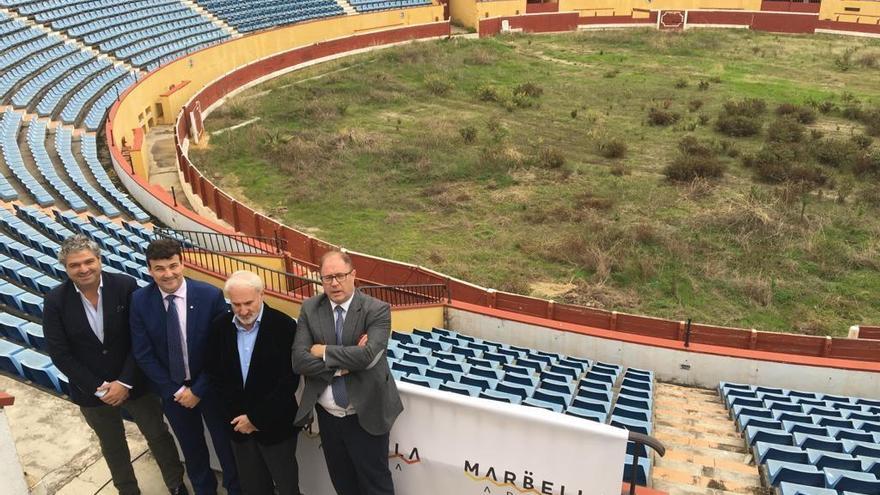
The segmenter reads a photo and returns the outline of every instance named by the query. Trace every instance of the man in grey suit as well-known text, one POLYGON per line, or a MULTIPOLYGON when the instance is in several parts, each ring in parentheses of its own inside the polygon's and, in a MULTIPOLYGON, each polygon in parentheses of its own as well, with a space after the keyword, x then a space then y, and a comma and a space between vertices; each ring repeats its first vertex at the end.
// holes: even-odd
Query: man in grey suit
POLYGON ((403 408, 395 383, 387 364, 386 353, 390 330, 390 305, 357 291, 354 285, 356 274, 349 256, 342 251, 330 251, 323 256, 319 265, 324 293, 313 297, 303 303, 298 321, 292 356, 293 370, 305 378, 305 385, 295 422, 300 425, 308 423, 313 408, 316 410, 323 450, 331 480, 338 495, 393 495, 394 489, 388 462, 390 428, 403 408))

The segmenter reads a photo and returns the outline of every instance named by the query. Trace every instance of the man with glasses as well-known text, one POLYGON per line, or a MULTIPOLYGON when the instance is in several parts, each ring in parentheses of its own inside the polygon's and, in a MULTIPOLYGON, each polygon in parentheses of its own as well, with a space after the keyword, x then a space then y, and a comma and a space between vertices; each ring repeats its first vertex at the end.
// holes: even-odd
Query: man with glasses
POLYGON ((305 378, 305 386, 296 418, 296 424, 307 424, 313 409, 316 410, 323 450, 329 474, 338 495, 393 495, 394 489, 388 462, 390 428, 403 408, 395 383, 387 364, 386 353, 390 330, 390 305, 355 290, 356 273, 348 254, 334 250, 325 254, 320 260, 320 271, 324 294, 314 296, 303 303, 294 340, 292 359, 294 371, 305 378))

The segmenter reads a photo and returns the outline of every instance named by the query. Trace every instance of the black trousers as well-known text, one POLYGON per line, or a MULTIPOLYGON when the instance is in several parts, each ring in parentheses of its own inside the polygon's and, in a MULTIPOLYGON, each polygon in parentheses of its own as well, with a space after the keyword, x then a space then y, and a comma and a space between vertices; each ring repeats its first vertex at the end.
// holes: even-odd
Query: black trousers
POLYGON ((123 409, 131 416, 148 443, 149 447, 159 466, 164 482, 169 489, 175 489, 183 483, 184 468, 180 461, 174 441, 163 419, 162 407, 159 398, 154 394, 148 393, 138 398, 126 400, 120 407, 105 405, 94 407, 79 407, 87 423, 95 432, 99 440, 103 456, 109 468, 114 485, 121 495, 136 495, 140 492, 131 462, 131 456, 126 439, 122 416, 123 409))
POLYGON ((238 471, 239 481, 244 495, 299 495, 299 486, 298 467, 296 459, 297 434, 292 437, 277 443, 268 445, 262 444, 251 438, 241 441, 232 441, 232 449, 238 471))
POLYGON ((316 407, 322 446, 330 478, 338 495, 394 495, 393 483, 388 463, 389 445, 389 434, 379 435, 371 435, 359 425, 357 415, 348 416, 341 418, 332 416, 318 404, 316 407))

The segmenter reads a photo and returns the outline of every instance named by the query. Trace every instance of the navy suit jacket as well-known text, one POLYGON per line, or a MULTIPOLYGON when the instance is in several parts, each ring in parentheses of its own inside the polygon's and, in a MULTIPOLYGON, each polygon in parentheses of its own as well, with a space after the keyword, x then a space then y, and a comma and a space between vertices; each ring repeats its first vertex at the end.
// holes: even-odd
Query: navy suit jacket
POLYGON ((138 288, 135 279, 127 275, 102 272, 102 305, 103 309, 104 341, 99 340, 90 326, 80 297, 73 282, 68 279, 45 295, 43 326, 50 357, 54 363, 70 380, 70 397, 73 402, 84 407, 100 406, 105 404, 94 395, 96 388, 104 382, 120 381, 132 387, 129 397, 136 398, 145 393, 146 381, 135 363, 131 353, 129 326, 129 311, 131 294, 138 288))
MULTIPOLYGON (((147 286, 139 289, 132 295, 130 319, 132 350, 135 360, 163 399, 168 400, 178 391, 183 384, 173 382, 170 378, 168 345, 166 333, 166 311, 160 290, 154 282, 147 286)), ((191 382, 191 389, 195 395, 204 398, 210 387, 207 374, 202 373, 206 356, 208 337, 213 319, 224 312, 229 311, 221 290, 209 284, 187 278, 186 321, 186 342, 191 382)))

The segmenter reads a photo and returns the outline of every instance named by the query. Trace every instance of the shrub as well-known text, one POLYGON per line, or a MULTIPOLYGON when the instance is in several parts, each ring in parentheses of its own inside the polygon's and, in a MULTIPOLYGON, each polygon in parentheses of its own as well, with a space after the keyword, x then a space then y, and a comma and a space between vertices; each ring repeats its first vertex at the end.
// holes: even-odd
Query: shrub
POLYGON ((669 110, 653 107, 649 109, 648 118, 649 125, 656 126, 668 126, 678 122, 681 116, 677 113, 669 110))
POLYGON ((845 72, 849 70, 853 67, 852 56, 855 50, 851 47, 848 47, 843 54, 839 55, 834 58, 834 63, 835 67, 838 71, 845 72))
POLYGON ((710 85, 708 81, 704 80, 701 80, 698 85, 699 90, 705 91, 708 90, 710 85))
POLYGON ((537 158, 537 165, 543 168, 552 169, 559 169, 565 164, 566 160, 564 155, 560 150, 548 146, 544 146, 539 150, 537 158))
POLYGON ((436 96, 442 96, 448 93, 452 87, 451 83, 444 79, 436 76, 430 76, 425 79, 424 83, 426 87, 430 93, 436 96))
POLYGON ((711 142, 701 141, 694 136, 688 135, 681 139, 678 144, 678 148, 681 154, 691 156, 713 157, 717 155, 717 151, 711 142))
POLYGON ((802 124, 811 124, 815 122, 817 117, 815 111, 811 108, 790 103, 782 103, 776 109, 776 114, 780 116, 788 116, 802 124))
POLYGON ((717 119, 715 125, 716 130, 728 136, 735 137, 744 137, 753 136, 759 134, 762 126, 760 121, 756 118, 742 115, 726 115, 722 114, 717 119))
POLYGON ((711 156, 688 155, 680 154, 671 161, 664 169, 664 174, 669 180, 677 182, 689 182, 699 178, 719 178, 723 176, 725 169, 724 165, 719 161, 717 157, 711 156))
POLYGON ((767 138, 769 141, 783 143, 796 143, 802 141, 806 131, 806 127, 797 120, 793 118, 785 116, 777 119, 769 126, 767 133, 767 138))
POLYGON ((478 97, 481 101, 492 102, 499 102, 501 99, 499 89, 494 86, 490 85, 483 85, 478 90, 478 97))
POLYGON ((472 144, 476 141, 478 132, 474 126, 469 125, 459 129, 459 132, 463 140, 466 144, 472 144))
POLYGON ((850 137, 850 141, 857 146, 860 150, 865 150, 869 148, 873 142, 873 137, 863 134, 857 134, 850 137))
POLYGON ((695 112, 702 108, 704 104, 703 100, 699 99, 693 99, 688 102, 688 108, 690 112, 695 112))
POLYGON ((827 139, 816 143, 813 148, 813 153, 817 161, 825 165, 836 168, 847 168, 853 165, 858 154, 859 149, 854 143, 848 140, 836 139, 827 139))
POLYGON ((526 82, 515 87, 513 94, 518 95, 526 96, 532 98, 537 98, 543 95, 543 88, 535 83, 530 82, 526 82))
POLYGON ((627 149, 627 145, 622 139, 616 138, 606 138, 599 141, 596 146, 597 152, 603 157, 611 159, 621 158, 625 156, 627 149))
POLYGON ((873 151, 860 154, 856 159, 853 168, 853 173, 858 176, 862 177, 867 176, 880 177, 880 150, 873 150, 873 151))
POLYGON ((674 83, 674 87, 678 89, 683 89, 688 87, 688 82, 686 79, 682 78, 678 78, 674 83))
POLYGON ((815 105, 816 107, 821 113, 826 114, 832 113, 838 109, 837 104, 830 100, 825 100, 815 105))
POLYGON ((880 53, 872 52, 862 54, 858 59, 857 63, 863 67, 868 68, 877 68, 880 64, 880 53))
POLYGON ((865 124, 866 128, 865 133, 871 136, 880 136, 880 108, 875 108, 871 110, 863 112, 859 119, 865 124))
POLYGON ((806 154, 801 147, 788 144, 769 143, 754 154, 748 155, 743 158, 743 165, 754 170, 754 177, 761 181, 771 183, 780 183, 790 179, 792 169, 795 164, 803 161, 806 154))
POLYGON ((841 113, 843 117, 852 120, 862 120, 864 113, 862 109, 859 105, 855 104, 851 104, 844 107, 841 113))
POLYGON ((619 69, 613 69, 613 70, 605 72, 603 75, 604 78, 615 78, 620 73, 619 69))
POLYGON ((731 116, 758 117, 766 112, 766 103, 763 99, 747 98, 739 101, 731 100, 726 101, 723 105, 722 113, 731 116))

